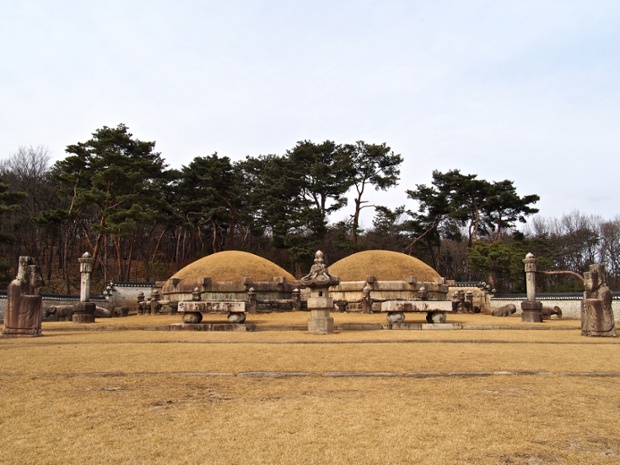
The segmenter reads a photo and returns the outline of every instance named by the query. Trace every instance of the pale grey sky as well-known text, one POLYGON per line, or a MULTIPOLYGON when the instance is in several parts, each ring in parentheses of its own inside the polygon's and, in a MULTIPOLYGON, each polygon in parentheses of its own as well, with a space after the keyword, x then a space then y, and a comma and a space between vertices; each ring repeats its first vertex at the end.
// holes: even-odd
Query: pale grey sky
POLYGON ((217 153, 237 160, 249 155, 282 154, 299 140, 386 143, 405 158, 399 187, 368 199, 387 206, 416 205, 407 199, 404 191, 430 182, 432 171, 455 169, 492 181, 511 179, 521 195, 539 193, 541 215, 550 219, 575 210, 610 218, 620 214, 617 185, 620 165, 620 0, 489 1, 341 0, 164 1, 160 0, 0 0, 0 159, 7 158, 21 146, 46 146, 54 160, 64 158, 66 145, 87 140, 97 128, 125 123, 137 139, 157 142, 156 148, 173 168, 189 163, 195 157, 217 153))

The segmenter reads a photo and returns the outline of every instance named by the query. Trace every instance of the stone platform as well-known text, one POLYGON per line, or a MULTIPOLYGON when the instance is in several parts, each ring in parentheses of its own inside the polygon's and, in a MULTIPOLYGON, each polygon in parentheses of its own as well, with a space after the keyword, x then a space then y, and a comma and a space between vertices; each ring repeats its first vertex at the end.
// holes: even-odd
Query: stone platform
POLYGON ((216 323, 192 323, 190 324, 182 323, 174 324, 169 326, 169 331, 217 331, 240 332, 251 332, 255 331, 255 325, 251 324, 216 323))

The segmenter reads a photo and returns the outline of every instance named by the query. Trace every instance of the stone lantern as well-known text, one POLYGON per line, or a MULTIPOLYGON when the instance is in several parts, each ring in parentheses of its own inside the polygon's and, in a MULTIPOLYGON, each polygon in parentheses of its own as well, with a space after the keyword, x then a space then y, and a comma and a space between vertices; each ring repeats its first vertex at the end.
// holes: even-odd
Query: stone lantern
POLYGON ((329 297, 329 288, 339 284, 339 279, 329 274, 322 251, 316 251, 314 262, 309 274, 301 278, 301 285, 310 289, 311 295, 307 302, 309 311, 311 312, 308 322, 308 332, 316 334, 330 334, 334 332, 334 320, 330 315, 330 311, 334 305, 333 299, 329 297))

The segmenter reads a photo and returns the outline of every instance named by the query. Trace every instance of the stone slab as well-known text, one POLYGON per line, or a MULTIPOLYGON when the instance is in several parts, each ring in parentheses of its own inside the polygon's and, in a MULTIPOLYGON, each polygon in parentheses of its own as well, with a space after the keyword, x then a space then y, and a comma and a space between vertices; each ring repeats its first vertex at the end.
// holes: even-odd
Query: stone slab
POLYGON ((254 331, 254 326, 256 325, 250 324, 212 323, 203 323, 189 324, 179 323, 170 325, 169 330, 172 331, 220 331, 243 332, 249 332, 254 331))
POLYGON ((437 323, 433 324, 425 323, 427 324, 422 324, 422 330, 445 330, 462 329, 462 326, 458 324, 442 323, 437 323))
POLYGON ((425 301, 417 300, 399 301, 389 300, 381 303, 381 312, 428 312, 433 311, 452 312, 452 301, 425 301))
POLYGON ((399 323, 389 323, 385 325, 383 325, 383 328, 389 330, 421 330, 422 328, 422 323, 410 323, 403 322, 399 323))
POLYGON ((201 313, 205 313, 226 314, 231 313, 246 312, 246 301, 208 301, 180 301, 178 305, 178 312, 201 313))

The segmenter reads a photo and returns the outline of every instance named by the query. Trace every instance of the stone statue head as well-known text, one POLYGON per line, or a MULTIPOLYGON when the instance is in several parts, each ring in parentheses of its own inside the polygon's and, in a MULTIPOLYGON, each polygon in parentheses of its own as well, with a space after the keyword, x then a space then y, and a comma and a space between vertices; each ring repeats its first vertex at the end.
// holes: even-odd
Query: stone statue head
POLYGON ((39 266, 35 264, 34 258, 25 256, 19 256, 19 265, 16 278, 20 283, 23 286, 27 287, 26 294, 38 294, 40 289, 44 284, 39 266))

